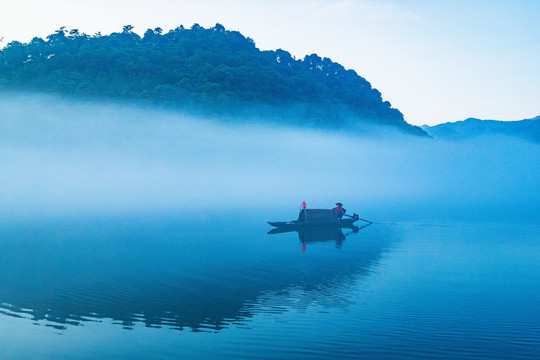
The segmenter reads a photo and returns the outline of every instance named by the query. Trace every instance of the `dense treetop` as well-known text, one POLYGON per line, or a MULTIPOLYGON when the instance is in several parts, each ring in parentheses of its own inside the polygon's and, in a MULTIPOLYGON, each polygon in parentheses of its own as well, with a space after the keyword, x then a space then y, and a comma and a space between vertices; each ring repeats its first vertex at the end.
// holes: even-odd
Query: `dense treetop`
POLYGON ((390 103, 382 100, 381 94, 353 70, 347 70, 339 64, 313 54, 298 60, 285 50, 261 51, 256 47, 254 41, 235 31, 226 30, 220 23, 208 30, 195 23, 189 30, 181 26, 166 33, 159 28, 147 30, 141 38, 130 25, 124 26, 123 31, 106 36, 99 33, 92 36, 81 33, 76 29, 69 30, 62 28, 43 39, 37 37, 25 44, 13 40, 0 53, 0 89, 13 89, 82 97, 118 99, 159 104, 174 107, 188 107, 207 114, 222 115, 257 115, 266 108, 275 120, 329 127, 346 127, 352 124, 371 122, 393 125, 410 132, 423 133, 420 129, 407 124, 398 110, 391 107, 390 103))

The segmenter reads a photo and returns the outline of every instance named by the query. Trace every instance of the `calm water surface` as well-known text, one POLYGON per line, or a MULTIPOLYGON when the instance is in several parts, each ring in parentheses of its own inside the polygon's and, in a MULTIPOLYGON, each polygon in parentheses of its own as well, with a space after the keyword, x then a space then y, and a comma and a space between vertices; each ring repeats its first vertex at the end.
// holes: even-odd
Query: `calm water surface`
POLYGON ((221 359, 439 358, 456 359, 537 359, 540 352, 540 226, 478 223, 443 224, 385 223, 373 224, 354 233, 349 230, 302 234, 295 233, 267 234, 270 229, 265 220, 288 220, 274 212, 263 212, 246 217, 232 211, 226 215, 182 217, 177 214, 131 217, 27 221, 0 225, 0 359, 34 358, 221 359))

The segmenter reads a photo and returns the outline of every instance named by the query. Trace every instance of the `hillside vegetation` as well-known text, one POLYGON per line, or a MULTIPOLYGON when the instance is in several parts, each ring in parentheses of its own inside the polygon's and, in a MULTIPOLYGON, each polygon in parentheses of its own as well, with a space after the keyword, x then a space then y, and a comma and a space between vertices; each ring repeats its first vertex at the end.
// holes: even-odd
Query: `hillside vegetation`
POLYGON ((339 64, 314 54, 297 59, 285 50, 260 51, 252 40, 235 31, 226 30, 220 23, 208 30, 196 24, 190 30, 181 26, 166 33, 159 28, 147 30, 142 37, 135 33, 132 26, 124 26, 123 31, 106 35, 97 34, 90 36, 75 30, 60 29, 43 39, 36 37, 30 43, 10 42, 0 53, 0 89, 42 92, 76 97, 126 100, 139 103, 149 103, 176 108, 185 108, 208 115, 260 117, 300 125, 336 128, 353 127, 360 124, 374 124, 390 125, 411 133, 425 135, 422 130, 405 122, 403 115, 388 102, 382 100, 381 93, 353 70, 348 70, 339 64))

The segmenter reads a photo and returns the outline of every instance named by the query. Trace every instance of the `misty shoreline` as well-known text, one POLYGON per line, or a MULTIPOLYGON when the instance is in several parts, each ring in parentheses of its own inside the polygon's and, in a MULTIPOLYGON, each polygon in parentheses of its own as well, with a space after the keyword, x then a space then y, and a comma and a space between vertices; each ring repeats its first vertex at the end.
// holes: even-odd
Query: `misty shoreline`
POLYGON ((475 218, 538 221, 540 148, 538 144, 504 136, 484 136, 459 142, 443 142, 388 132, 381 138, 360 137, 344 131, 328 131, 261 124, 229 124, 193 117, 187 114, 111 104, 69 103, 52 97, 4 96, 0 102, 0 155, 3 159, 0 195, 5 215, 36 216, 42 214, 127 213, 210 209, 295 207, 298 202, 310 199, 322 205, 341 201, 365 214, 372 209, 376 218, 399 219, 475 218))

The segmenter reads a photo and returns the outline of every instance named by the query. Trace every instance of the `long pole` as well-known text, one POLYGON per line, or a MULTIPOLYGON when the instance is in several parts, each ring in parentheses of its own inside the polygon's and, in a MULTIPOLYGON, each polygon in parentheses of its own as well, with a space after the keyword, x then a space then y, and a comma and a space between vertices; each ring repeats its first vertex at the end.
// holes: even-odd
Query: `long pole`
POLYGON ((372 224, 374 223, 368 220, 363 219, 358 217, 358 219, 357 217, 346 214, 343 215, 346 216, 347 216, 351 218, 356 218, 359 220, 370 223, 371 224, 372 224))

